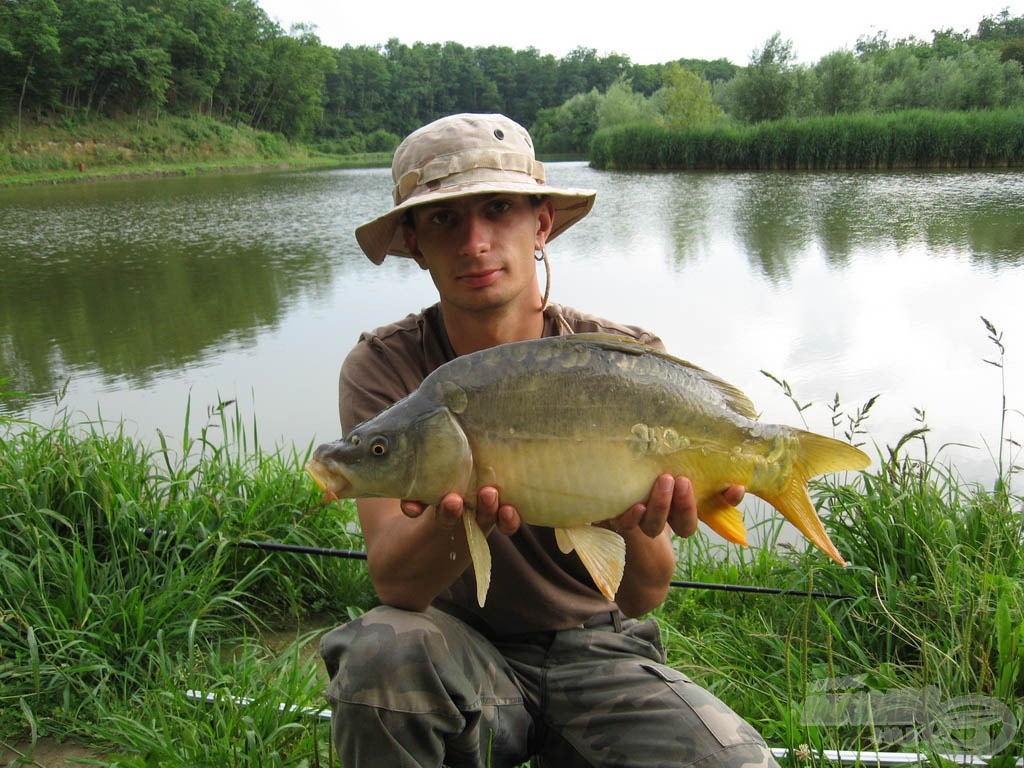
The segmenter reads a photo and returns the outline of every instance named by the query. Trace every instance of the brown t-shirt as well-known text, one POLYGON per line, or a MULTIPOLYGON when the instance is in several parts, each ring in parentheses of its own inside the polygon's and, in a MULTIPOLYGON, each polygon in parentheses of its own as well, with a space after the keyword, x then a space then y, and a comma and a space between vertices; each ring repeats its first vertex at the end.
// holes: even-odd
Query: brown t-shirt
MULTIPOLYGON (((578 626, 596 614, 616 607, 601 595, 575 553, 564 555, 558 549, 552 529, 525 524, 513 535, 492 534, 488 539, 492 555, 492 577, 485 607, 478 607, 472 566, 434 602, 437 606, 465 617, 498 637, 538 631, 558 630, 578 626)), ((438 304, 394 323, 363 334, 345 360, 340 373, 339 405, 342 427, 345 433, 415 390, 427 375, 456 356, 446 334, 438 304)), ((661 339, 638 327, 617 324, 562 306, 550 305, 545 312, 544 336, 556 336, 574 332, 604 332, 631 336, 646 344, 663 349, 661 339)))

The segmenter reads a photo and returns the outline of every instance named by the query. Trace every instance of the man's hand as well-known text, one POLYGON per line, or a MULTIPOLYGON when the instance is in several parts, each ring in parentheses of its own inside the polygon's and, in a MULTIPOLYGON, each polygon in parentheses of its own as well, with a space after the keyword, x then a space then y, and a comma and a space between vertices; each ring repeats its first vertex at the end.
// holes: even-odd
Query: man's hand
MULTIPOLYGON (((486 536, 494 528, 507 535, 515 533, 521 524, 521 519, 515 507, 501 504, 497 488, 485 485, 478 490, 475 508, 477 523, 486 536)), ((416 501, 402 500, 401 506, 403 513, 412 518, 418 517, 429 509, 433 509, 439 524, 445 527, 455 527, 460 521, 463 514, 468 506, 462 496, 456 493, 449 493, 443 497, 438 504, 429 506, 416 501)))
MULTIPOLYGON (((668 472, 656 477, 651 493, 646 503, 639 503, 609 522, 612 528, 621 532, 638 527, 649 537, 654 538, 661 534, 666 524, 679 536, 685 538, 694 534, 698 526, 697 503, 692 484, 688 478, 682 476, 672 477, 668 472)), ((722 492, 723 499, 731 506, 739 504, 745 493, 744 487, 736 485, 729 487, 722 492)))

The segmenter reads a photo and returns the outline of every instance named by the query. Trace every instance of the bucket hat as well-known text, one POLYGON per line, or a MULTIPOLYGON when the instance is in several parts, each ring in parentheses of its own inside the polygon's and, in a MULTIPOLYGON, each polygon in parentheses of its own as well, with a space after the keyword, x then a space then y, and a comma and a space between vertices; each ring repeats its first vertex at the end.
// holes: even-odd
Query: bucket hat
POLYGON ((514 121, 500 114, 464 114, 444 117, 420 128, 404 139, 395 152, 392 167, 394 205, 387 213, 360 226, 355 231, 357 242, 371 261, 379 265, 388 254, 407 257, 411 255, 405 245, 400 224, 406 211, 415 206, 448 198, 487 193, 508 193, 546 196, 553 202, 555 213, 549 241, 587 215, 592 208, 596 194, 594 190, 557 187, 546 184, 544 164, 536 160, 532 141, 527 130, 514 121))

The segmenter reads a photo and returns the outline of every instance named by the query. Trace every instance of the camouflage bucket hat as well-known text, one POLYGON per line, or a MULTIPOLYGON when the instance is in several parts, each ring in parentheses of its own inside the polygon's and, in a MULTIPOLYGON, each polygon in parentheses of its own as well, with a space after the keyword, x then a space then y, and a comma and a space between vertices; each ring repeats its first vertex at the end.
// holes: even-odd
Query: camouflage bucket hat
POLYGON ((387 255, 409 256, 400 226, 405 212, 415 206, 448 198, 487 193, 508 193, 546 196, 554 203, 555 215, 549 241, 587 215, 593 206, 596 191, 548 186, 543 163, 536 160, 531 138, 524 127, 504 116, 497 114, 459 114, 439 119, 413 132, 399 146, 395 153, 392 165, 394 207, 385 214, 358 227, 355 233, 359 245, 372 262, 379 265, 387 255))

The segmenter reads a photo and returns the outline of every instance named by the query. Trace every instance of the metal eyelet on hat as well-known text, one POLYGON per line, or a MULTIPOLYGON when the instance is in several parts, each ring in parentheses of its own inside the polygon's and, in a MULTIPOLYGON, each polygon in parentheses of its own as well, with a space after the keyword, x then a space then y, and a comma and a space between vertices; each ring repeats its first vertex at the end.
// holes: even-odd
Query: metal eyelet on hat
POLYGON ((503 140, 504 138, 504 132, 500 129, 495 129, 493 133, 495 137, 499 140, 503 140))

